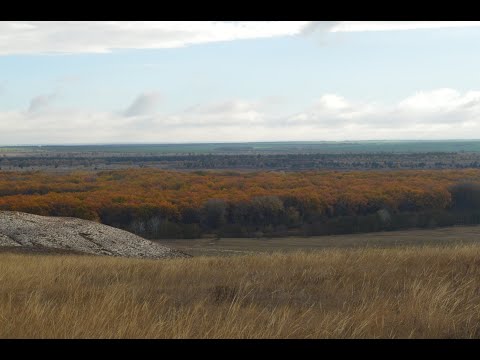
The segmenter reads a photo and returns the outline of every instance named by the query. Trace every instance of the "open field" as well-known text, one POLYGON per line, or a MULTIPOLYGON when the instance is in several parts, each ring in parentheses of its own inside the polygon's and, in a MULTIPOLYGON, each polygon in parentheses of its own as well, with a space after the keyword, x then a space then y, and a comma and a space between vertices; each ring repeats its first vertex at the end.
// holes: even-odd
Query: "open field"
POLYGON ((232 257, 201 257, 188 259, 148 260, 66 255, 49 256, 0 253, 0 338, 479 338, 480 332, 480 245, 465 245, 452 247, 415 247, 380 249, 328 249, 311 253, 267 254, 232 257))
POLYGON ((199 154, 214 153, 247 153, 251 152, 262 153, 359 153, 386 152, 407 153, 424 152, 480 152, 480 140, 401 140, 341 141, 297 141, 263 142, 223 143, 194 143, 172 144, 117 144, 95 145, 54 145, 32 146, 6 146, 0 147, 0 152, 24 152, 88 153, 92 152, 109 153, 135 153, 168 154, 195 153, 199 154))
POLYGON ((389 248, 408 247, 439 246, 480 245, 480 226, 459 226, 430 229, 420 229, 357 234, 302 237, 260 238, 229 238, 157 240, 161 244, 178 249, 194 256, 221 256, 244 255, 262 253, 301 251, 308 252, 326 249, 363 248, 389 248))

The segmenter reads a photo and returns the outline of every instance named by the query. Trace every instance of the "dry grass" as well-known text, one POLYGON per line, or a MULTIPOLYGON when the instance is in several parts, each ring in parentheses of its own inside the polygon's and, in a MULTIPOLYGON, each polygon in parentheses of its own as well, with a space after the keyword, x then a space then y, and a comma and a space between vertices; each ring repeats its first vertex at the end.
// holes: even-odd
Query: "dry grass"
POLYGON ((454 247, 424 247, 393 249, 342 249, 303 253, 243 256, 226 258, 207 257, 166 260, 143 260, 81 256, 0 254, 0 338, 391 338, 480 338, 480 245, 454 247))

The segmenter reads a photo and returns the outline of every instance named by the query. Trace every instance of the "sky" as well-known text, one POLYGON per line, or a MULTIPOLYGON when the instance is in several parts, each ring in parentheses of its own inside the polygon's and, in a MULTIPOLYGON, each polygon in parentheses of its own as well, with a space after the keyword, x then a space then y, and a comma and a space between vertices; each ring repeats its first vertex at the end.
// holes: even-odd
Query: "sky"
POLYGON ((37 22, 0 22, 0 145, 55 144, 228 142, 261 141, 298 141, 480 139, 480 22, 320 22, 37 22))

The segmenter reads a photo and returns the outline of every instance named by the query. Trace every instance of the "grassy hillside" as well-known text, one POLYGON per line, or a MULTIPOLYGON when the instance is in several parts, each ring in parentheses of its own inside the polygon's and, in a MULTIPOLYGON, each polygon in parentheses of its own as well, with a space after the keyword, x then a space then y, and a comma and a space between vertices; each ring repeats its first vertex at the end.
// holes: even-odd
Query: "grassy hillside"
POLYGON ((431 247, 376 249, 330 249, 319 252, 242 256, 228 258, 204 257, 158 261, 66 255, 38 255, 0 254, 0 338, 310 338, 479 338, 480 332, 480 245, 464 245, 455 247, 431 247))

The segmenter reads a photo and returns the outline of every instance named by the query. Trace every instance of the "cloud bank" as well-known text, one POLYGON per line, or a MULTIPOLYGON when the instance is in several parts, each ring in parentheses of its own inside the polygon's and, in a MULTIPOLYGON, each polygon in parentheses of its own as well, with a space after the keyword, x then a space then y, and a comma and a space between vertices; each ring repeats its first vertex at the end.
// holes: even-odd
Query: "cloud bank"
POLYGON ((480 91, 461 92, 448 88, 416 92, 394 104, 386 104, 352 101, 337 94, 323 94, 307 108, 292 114, 281 117, 272 114, 272 105, 262 101, 251 101, 236 99, 215 103, 195 105, 166 115, 155 110, 159 104, 159 93, 141 93, 125 110, 115 110, 104 112, 60 108, 41 96, 33 98, 27 110, 0 112, 0 144, 5 145, 25 144, 145 142, 162 143, 190 142, 244 141, 313 140, 417 139, 431 139, 476 138, 480 132, 480 91))
POLYGON ((46 21, 12 22, 0 22, 0 56, 19 54, 65 54, 88 53, 106 53, 119 49, 149 49, 174 48, 214 42, 301 35, 308 35, 314 32, 323 32, 396 31, 405 30, 462 27, 480 26, 480 21, 446 21, 426 22, 422 21, 372 22, 346 21, 342 22, 324 21, 310 22, 306 21, 214 22, 210 21, 170 22, 151 21, 123 22, 112 21, 106 22, 61 21, 53 22, 46 21))

